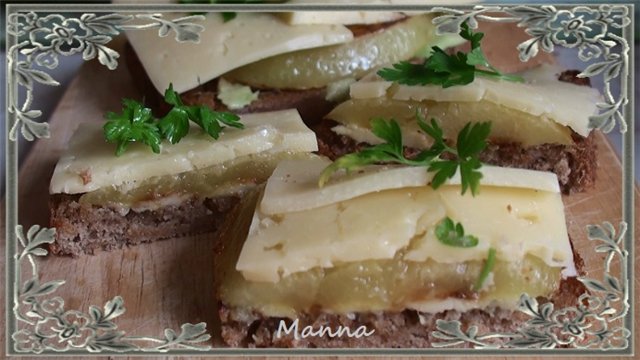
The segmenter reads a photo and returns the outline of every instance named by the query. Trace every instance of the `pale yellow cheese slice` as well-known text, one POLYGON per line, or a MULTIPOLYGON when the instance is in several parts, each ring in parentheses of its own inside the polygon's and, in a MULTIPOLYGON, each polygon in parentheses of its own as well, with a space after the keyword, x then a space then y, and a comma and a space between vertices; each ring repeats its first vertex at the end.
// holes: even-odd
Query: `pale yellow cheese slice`
POLYGON ((392 259, 400 249, 405 251, 405 260, 418 262, 430 259, 438 262, 451 263, 485 259, 489 248, 496 248, 498 259, 511 262, 521 260, 527 253, 536 256, 552 267, 563 267, 574 275, 573 256, 567 233, 561 197, 557 187, 545 183, 554 174, 499 168, 493 168, 485 173, 487 181, 481 185, 480 194, 472 197, 470 193, 461 196, 458 178, 436 190, 424 185, 398 185, 411 183, 418 174, 408 170, 401 177, 397 168, 380 167, 362 174, 356 179, 336 182, 333 189, 317 190, 317 185, 308 179, 317 177, 327 161, 313 158, 305 163, 315 163, 315 169, 298 161, 284 161, 269 180, 263 197, 254 215, 247 239, 240 254, 236 267, 248 281, 275 282, 290 274, 306 271, 316 267, 329 268, 341 263, 377 259, 392 259), (434 226, 446 216, 463 224, 466 232, 479 238, 478 247, 460 248, 443 245, 434 236, 434 226), (286 203, 292 206, 275 213, 265 213, 265 207, 273 210, 275 198, 287 197, 287 188, 293 193, 286 203), (355 188, 352 181, 359 182, 367 191, 346 195, 355 188), (373 186, 372 181, 385 182, 385 186, 373 186), (319 197, 329 198, 329 202, 323 203, 319 197), (307 201, 309 206, 294 206, 307 201), (320 194, 316 198, 311 193, 320 194))
MULTIPOLYGON (((325 158, 318 158, 311 161, 294 160, 281 162, 266 184, 264 197, 260 204, 260 211, 270 215, 311 209, 351 199, 369 193, 398 188, 425 186, 430 183, 434 172, 427 172, 426 168, 420 167, 394 166, 383 166, 377 165, 368 167, 348 175, 343 172, 336 173, 332 179, 320 189, 318 185, 318 178, 323 169, 332 162, 325 158)), ((481 169, 483 176, 481 182, 483 186, 497 186, 517 188, 527 188, 556 193, 560 192, 556 174, 523 169, 497 167, 484 165, 481 169)), ((459 171, 447 183, 453 185, 459 185, 461 181, 459 171)))
POLYGON ((239 157, 264 152, 309 152, 317 150, 317 141, 314 133, 305 126, 296 110, 284 110, 272 112, 241 115, 241 122, 245 125, 245 129, 225 128, 217 141, 193 125, 188 135, 176 144, 163 143, 160 155, 153 153, 149 147, 133 142, 121 156, 115 156, 115 144, 104 141, 102 123, 85 123, 80 126, 70 141, 68 148, 58 161, 50 185, 50 194, 61 193, 72 194, 89 192, 104 187, 126 184, 134 188, 137 182, 153 176, 171 175, 199 169, 223 163, 239 157))

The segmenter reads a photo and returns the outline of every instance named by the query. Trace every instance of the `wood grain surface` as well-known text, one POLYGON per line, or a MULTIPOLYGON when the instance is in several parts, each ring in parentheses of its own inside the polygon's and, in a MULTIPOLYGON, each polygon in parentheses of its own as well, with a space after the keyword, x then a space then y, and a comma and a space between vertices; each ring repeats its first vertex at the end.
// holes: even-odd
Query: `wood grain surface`
MULTIPOLYGON (((164 328, 178 329, 182 323, 207 321, 209 331, 216 334, 212 265, 212 236, 200 236, 163 241, 79 258, 49 256, 39 262, 42 280, 66 279, 66 283, 56 293, 66 301, 66 308, 87 312, 90 305, 101 305, 118 294, 124 298, 127 312, 116 320, 118 327, 129 335, 161 337, 164 328)), ((50 120, 52 137, 37 142, 19 172, 19 221, 26 229, 33 224, 48 225, 48 183, 57 160, 78 123, 85 121, 103 121, 103 115, 106 111, 119 109, 121 97, 140 98, 132 86, 130 76, 123 65, 111 71, 93 61, 85 64, 65 94, 50 120)), ((603 257, 595 254, 586 236, 586 225, 609 221, 616 224, 621 220, 621 164, 605 137, 598 134, 599 157, 598 178, 596 187, 587 192, 564 197, 569 232, 576 249, 585 261, 589 277, 600 278, 603 268, 603 257)), ((636 200, 636 214, 640 214, 638 207, 639 190, 636 186, 634 196, 636 200)), ((637 275, 634 280, 636 291, 640 286, 637 275)), ((0 269, 4 272, 6 264, 2 258, 0 269)), ((4 312, 0 326, 5 329, 4 312)), ((6 245, 2 243, 2 254, 6 245)))

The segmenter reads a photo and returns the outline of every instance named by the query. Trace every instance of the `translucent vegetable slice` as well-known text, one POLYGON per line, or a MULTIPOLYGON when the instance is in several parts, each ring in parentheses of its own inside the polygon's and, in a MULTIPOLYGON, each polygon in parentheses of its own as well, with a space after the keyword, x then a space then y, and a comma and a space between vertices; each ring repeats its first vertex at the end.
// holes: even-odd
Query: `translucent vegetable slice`
POLYGON ((324 87, 333 82, 350 77, 360 78, 374 68, 387 64, 409 59, 430 43, 434 42, 436 38, 430 15, 420 15, 397 23, 384 30, 361 36, 348 43, 298 51, 268 58, 239 68, 227 74, 227 78, 259 88, 274 88, 303 89, 324 87))

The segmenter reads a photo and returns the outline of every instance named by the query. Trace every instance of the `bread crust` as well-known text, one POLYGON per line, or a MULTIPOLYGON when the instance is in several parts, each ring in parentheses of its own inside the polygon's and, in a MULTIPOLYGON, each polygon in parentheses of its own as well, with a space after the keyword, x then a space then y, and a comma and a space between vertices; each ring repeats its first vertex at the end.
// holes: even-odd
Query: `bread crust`
POLYGON ((50 198, 50 225, 56 228, 56 241, 50 245, 51 252, 57 255, 69 255, 94 254, 96 250, 114 250, 130 245, 183 236, 214 232, 224 220, 225 215, 240 199, 236 196, 231 196, 212 198, 199 198, 194 196, 176 205, 165 206, 155 210, 134 211, 118 209, 114 207, 93 205, 79 202, 81 195, 54 194, 50 198))

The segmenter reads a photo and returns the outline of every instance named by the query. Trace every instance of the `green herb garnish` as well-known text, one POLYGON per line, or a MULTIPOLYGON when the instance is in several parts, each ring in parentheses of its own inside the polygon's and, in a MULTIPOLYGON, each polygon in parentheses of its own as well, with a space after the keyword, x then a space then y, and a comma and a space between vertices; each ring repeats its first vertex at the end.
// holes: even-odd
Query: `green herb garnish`
POLYGON ((237 128, 243 128, 243 124, 238 121, 239 117, 233 113, 225 112, 217 112, 212 110, 206 106, 188 106, 184 105, 178 93, 173 90, 172 83, 165 92, 164 100, 173 107, 159 122, 159 127, 163 136, 173 144, 177 143, 182 138, 188 133, 190 120, 197 124, 214 139, 218 138, 219 134, 223 127, 220 123, 237 128))
POLYGON ((496 250, 493 248, 489 248, 488 256, 476 282, 474 286, 474 291, 479 291, 493 269, 495 265, 496 250))
POLYGON ((483 33, 474 33, 465 22, 461 26, 460 36, 467 40, 471 43, 471 49, 469 53, 458 52, 454 54, 448 54, 438 46, 432 47, 432 55, 419 64, 415 64, 405 61, 393 64, 393 68, 383 68, 377 74, 386 80, 408 85, 440 85, 445 88, 457 85, 465 85, 473 82, 476 75, 487 77, 519 82, 525 81, 520 76, 503 74, 489 64, 481 48, 480 42, 484 35, 483 33), (488 70, 476 68, 477 66, 484 66, 488 70))
POLYGON ((319 179, 319 186, 322 187, 336 171, 343 169, 350 172, 367 165, 378 163, 394 163, 412 166, 425 166, 429 172, 436 172, 430 185, 435 189, 442 185, 447 179, 452 177, 460 167, 462 191, 463 195, 469 187, 473 195, 477 194, 480 180, 483 176, 478 170, 481 166, 478 156, 487 145, 486 141, 491 129, 491 122, 473 123, 467 123, 458 135, 456 148, 452 148, 445 143, 443 136, 443 131, 434 118, 428 125, 421 115, 417 113, 417 120, 421 129, 434 140, 433 146, 421 152, 415 157, 410 159, 405 157, 401 129, 397 122, 392 118, 389 122, 379 118, 371 120, 371 129, 374 135, 386 141, 386 143, 379 144, 362 150, 358 152, 345 155, 337 159, 322 172, 319 179), (453 155, 454 159, 445 159, 441 156, 447 153, 453 155))
POLYGON ((104 135, 106 140, 117 144, 116 155, 119 156, 123 153, 130 142, 141 142, 151 147, 154 153, 160 153, 161 135, 156 123, 156 119, 152 116, 151 109, 145 107, 140 103, 131 99, 122 99, 123 109, 121 114, 110 112, 106 113, 106 117, 109 121, 103 126, 104 135))
POLYGON ((435 229, 435 235, 439 241, 446 245, 457 247, 462 247, 464 248, 477 246, 478 242, 478 238, 472 235, 465 235, 463 227, 461 223, 455 223, 449 217, 445 217, 442 221, 438 223, 435 229))
POLYGON ((217 112, 204 105, 189 106, 184 105, 178 93, 173 90, 171 83, 164 96, 164 101, 174 106, 161 120, 154 117, 150 108, 144 107, 142 103, 129 99, 123 99, 123 109, 121 114, 110 112, 106 114, 107 122, 103 127, 105 139, 109 142, 117 142, 116 155, 119 156, 123 153, 130 142, 141 142, 151 147, 154 153, 159 153, 162 139, 166 139, 175 144, 188 134, 190 127, 189 122, 191 121, 197 124, 208 134, 213 138, 217 139, 224 125, 241 129, 245 126, 239 122, 239 117, 235 114, 227 112, 217 112))

